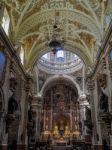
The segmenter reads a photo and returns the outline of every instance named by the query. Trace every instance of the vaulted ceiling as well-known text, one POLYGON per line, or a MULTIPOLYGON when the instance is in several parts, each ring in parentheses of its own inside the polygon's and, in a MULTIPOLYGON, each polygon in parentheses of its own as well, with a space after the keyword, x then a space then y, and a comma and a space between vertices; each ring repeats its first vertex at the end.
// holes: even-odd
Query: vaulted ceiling
POLYGON ((57 24, 57 30, 56 28, 57 35, 60 40, 64 38, 65 42, 65 48, 74 52, 80 56, 85 62, 89 67, 94 63, 96 54, 99 47, 98 47, 104 36, 106 29, 107 31, 106 17, 112 13, 112 2, 108 0, 2 0, 7 9, 11 20, 10 32, 9 36, 13 43, 23 46, 25 57, 25 66, 28 70, 35 62, 38 56, 41 51, 49 49, 48 47, 48 43, 52 38, 54 30, 54 25, 57 24))

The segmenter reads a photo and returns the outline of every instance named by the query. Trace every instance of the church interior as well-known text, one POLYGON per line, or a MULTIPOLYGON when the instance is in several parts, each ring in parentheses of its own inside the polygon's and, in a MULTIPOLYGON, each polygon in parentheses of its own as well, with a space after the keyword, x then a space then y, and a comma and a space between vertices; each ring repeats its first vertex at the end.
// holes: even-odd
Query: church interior
POLYGON ((112 150, 112 0, 0 0, 0 150, 112 150))

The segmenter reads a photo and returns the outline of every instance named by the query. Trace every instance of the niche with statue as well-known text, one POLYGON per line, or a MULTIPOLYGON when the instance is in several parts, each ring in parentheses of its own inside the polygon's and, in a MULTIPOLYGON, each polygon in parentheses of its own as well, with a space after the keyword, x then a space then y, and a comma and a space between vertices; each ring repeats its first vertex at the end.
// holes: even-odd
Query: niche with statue
POLYGON ((108 91, 107 82, 107 78, 106 74, 100 74, 98 78, 98 90, 99 96, 98 94, 99 99, 98 106, 99 113, 108 113, 109 112, 108 99, 108 91))

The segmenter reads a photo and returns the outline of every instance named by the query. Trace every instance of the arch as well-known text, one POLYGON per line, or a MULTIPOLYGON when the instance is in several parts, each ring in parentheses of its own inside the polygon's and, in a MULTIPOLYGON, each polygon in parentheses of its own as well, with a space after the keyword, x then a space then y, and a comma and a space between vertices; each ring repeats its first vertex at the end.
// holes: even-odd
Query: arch
MULTIPOLYGON (((90 64, 92 64, 92 60, 90 60, 90 57, 88 53, 86 54, 87 53, 83 54, 83 48, 85 48, 80 46, 82 45, 78 45, 78 44, 74 42, 74 45, 72 45, 72 43, 67 42, 64 47, 65 47, 66 50, 76 54, 80 59, 81 57, 81 59, 84 63, 85 65, 90 64)), ((39 53, 38 51, 37 58, 38 60, 41 56, 42 58, 42 54, 43 55, 46 53, 51 51, 52 50, 48 47, 49 48, 43 48, 43 51, 42 49, 39 53)))
MULTIPOLYGON (((75 89, 77 89, 78 95, 80 95, 82 92, 79 86, 73 78, 67 75, 54 75, 54 76, 48 78, 47 81, 44 84, 40 92, 40 93, 39 93, 40 95, 43 96, 43 94, 47 88, 47 87, 52 86, 52 84, 56 83, 54 82, 55 81, 59 80, 59 78, 63 79, 69 82, 68 83, 70 83, 71 86, 73 86, 75 89)), ((67 83, 67 82, 66 83, 67 83)))
MULTIPOLYGON (((92 66, 91 65, 93 62, 92 56, 90 56, 90 54, 83 46, 74 42, 74 46, 73 43, 66 42, 64 47, 66 48, 64 49, 68 49, 67 50, 72 52, 79 56, 84 63, 86 67, 88 66, 92 66), (85 49, 85 51, 83 50, 85 49)), ((37 61, 37 59, 38 59, 44 54, 52 50, 48 47, 45 48, 45 43, 41 43, 43 44, 37 45, 39 46, 35 48, 32 53, 27 60, 26 68, 30 70, 33 69, 34 66, 37 61)))

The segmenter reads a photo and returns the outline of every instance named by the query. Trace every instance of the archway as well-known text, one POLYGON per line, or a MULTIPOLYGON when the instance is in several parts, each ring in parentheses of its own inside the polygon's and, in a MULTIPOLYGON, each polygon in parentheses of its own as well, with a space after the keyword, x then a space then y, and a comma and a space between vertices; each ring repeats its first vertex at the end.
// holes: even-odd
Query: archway
POLYGON ((42 97, 44 93, 46 90, 46 89, 54 84, 56 84, 57 81, 66 82, 64 83, 68 84, 77 89, 78 94, 79 96, 82 92, 79 86, 75 80, 73 80, 73 78, 67 75, 63 74, 64 75, 55 75, 51 77, 48 78, 44 84, 39 94, 40 94, 42 97))

